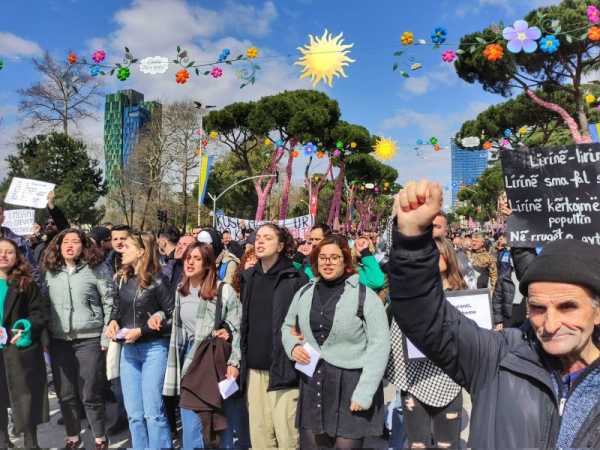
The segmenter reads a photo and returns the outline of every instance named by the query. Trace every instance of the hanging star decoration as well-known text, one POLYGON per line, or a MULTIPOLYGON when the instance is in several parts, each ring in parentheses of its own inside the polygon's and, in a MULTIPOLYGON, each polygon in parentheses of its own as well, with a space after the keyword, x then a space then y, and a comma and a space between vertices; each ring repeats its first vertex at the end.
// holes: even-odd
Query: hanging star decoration
POLYGON ((345 67, 356 61, 348 57, 349 50, 355 44, 344 44, 343 33, 339 34, 335 37, 326 29, 321 37, 309 35, 309 44, 298 48, 302 56, 293 64, 303 67, 302 73, 300 79, 310 77, 313 87, 316 87, 321 81, 325 82, 328 86, 332 87, 334 77, 342 77, 347 78, 345 67))

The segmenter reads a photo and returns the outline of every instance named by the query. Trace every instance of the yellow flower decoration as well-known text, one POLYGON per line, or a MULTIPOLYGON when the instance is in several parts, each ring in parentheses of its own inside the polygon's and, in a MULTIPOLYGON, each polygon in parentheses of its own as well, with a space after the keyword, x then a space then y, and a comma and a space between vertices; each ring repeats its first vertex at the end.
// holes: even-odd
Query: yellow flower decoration
POLYGON ((413 44, 414 40, 414 34, 411 32, 404 32, 401 37, 401 43, 404 45, 409 45, 413 44))
POLYGON ((265 138, 263 142, 264 145, 266 146, 271 145, 271 142, 269 138, 265 138))
POLYGON ((397 147, 396 142, 391 139, 383 138, 378 139, 374 147, 375 154, 379 159, 384 160, 391 160, 395 155, 397 151, 397 147))
POLYGON ((587 104, 589 105, 595 102, 596 101, 596 97, 595 96, 591 94, 587 94, 584 98, 587 104))
POLYGON ((521 137, 522 136, 526 135, 528 131, 528 127, 526 126, 521 126, 523 127, 519 128, 518 133, 521 137))
POLYGON ((255 59, 258 55, 259 51, 256 47, 251 47, 246 50, 246 54, 247 58, 251 59, 255 59))
POLYGON ((357 143, 355 142, 351 142, 350 147, 352 149, 356 149, 357 147, 357 143))
POLYGON ((209 133, 209 137, 211 140, 215 140, 217 139, 219 135, 218 132, 213 130, 209 133))

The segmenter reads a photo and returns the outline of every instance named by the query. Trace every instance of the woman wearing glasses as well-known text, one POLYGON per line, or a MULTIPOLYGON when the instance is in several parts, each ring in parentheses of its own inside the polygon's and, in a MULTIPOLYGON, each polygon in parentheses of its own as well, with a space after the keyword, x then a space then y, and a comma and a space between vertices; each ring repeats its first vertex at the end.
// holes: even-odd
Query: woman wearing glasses
POLYGON ((341 448, 361 448, 365 437, 382 435, 384 418, 382 381, 390 350, 390 341, 386 314, 382 303, 375 293, 359 282, 359 277, 353 268, 351 252, 344 237, 330 234, 311 252, 311 264, 318 277, 296 294, 287 314, 282 330, 283 345, 289 358, 303 365, 311 363, 309 352, 302 346, 307 343, 321 354, 312 377, 300 374, 300 397, 297 416, 297 424, 301 433, 304 446, 312 448, 330 447, 341 448))
POLYGON ((116 299, 106 335, 111 339, 123 342, 120 365, 120 374, 125 406, 128 416, 133 448, 168 448, 172 447, 170 427, 165 414, 162 390, 167 361, 168 347, 172 313, 174 305, 174 294, 165 278, 161 275, 155 238, 149 233, 131 233, 125 242, 122 257, 122 267, 116 276, 116 299))

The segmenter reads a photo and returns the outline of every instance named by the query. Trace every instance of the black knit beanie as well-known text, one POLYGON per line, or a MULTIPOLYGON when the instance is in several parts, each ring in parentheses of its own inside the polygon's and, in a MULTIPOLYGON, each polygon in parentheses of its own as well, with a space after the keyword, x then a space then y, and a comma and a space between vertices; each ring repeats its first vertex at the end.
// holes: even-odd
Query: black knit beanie
POLYGON ((592 245, 578 240, 568 239, 554 241, 545 245, 540 255, 536 257, 527 269, 520 283, 519 289, 524 296, 528 296, 528 287, 530 283, 538 281, 569 283, 585 286, 600 296, 600 246, 592 245))

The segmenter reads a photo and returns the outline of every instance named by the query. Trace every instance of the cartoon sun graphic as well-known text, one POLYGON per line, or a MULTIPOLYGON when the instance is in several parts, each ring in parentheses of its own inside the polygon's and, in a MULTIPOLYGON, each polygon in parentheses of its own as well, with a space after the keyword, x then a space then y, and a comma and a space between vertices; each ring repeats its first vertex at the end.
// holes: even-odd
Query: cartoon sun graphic
POLYGON ((378 139, 374 147, 375 154, 379 159, 384 160, 391 160, 395 156, 397 149, 396 142, 391 139, 383 138, 378 139))
POLYGON ((310 77, 314 88, 321 80, 325 81, 331 88, 334 76, 347 78, 344 67, 356 61, 347 56, 354 44, 343 44, 343 32, 334 37, 326 30, 320 38, 309 35, 310 43, 298 49, 303 56, 293 64, 303 66, 303 71, 299 79, 310 77))

